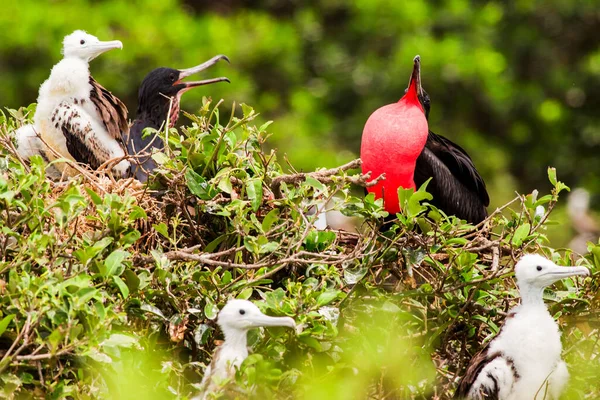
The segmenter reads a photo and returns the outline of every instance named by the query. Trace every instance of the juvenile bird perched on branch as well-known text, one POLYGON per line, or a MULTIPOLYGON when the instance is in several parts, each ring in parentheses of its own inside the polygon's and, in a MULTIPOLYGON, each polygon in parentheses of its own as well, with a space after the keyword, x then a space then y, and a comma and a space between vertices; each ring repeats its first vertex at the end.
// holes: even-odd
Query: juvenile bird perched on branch
MULTIPOLYGON (((64 58, 52 68, 50 76, 40 87, 37 108, 34 118, 34 125, 25 126, 17 131, 17 150, 22 157, 26 159, 37 153, 48 161, 61 157, 87 165, 96 170, 109 160, 124 157, 126 153, 122 137, 128 131, 127 110, 122 102, 94 80, 89 71, 89 62, 101 54, 109 50, 123 47, 120 41, 103 41, 81 30, 77 30, 64 38, 62 51, 64 58)), ((126 160, 122 160, 113 165, 113 171, 119 176, 125 176, 131 164, 126 160)))
POLYGON ((487 399, 509 400, 530 399, 558 399, 566 384, 569 376, 566 365, 561 358, 562 347, 559 328, 544 303, 543 296, 544 288, 559 280, 572 276, 590 274, 586 267, 562 267, 539 255, 526 255, 516 264, 515 273, 521 297, 521 304, 511 310, 498 336, 491 341, 487 347, 473 358, 455 393, 455 398, 472 400, 487 399))
POLYGON ((182 79, 206 69, 215 64, 220 60, 230 61, 225 55, 218 55, 199 65, 188 69, 180 70, 162 67, 153 70, 143 80, 138 93, 138 106, 136 118, 128 135, 124 136, 129 154, 139 156, 133 166, 133 174, 140 182, 146 182, 150 173, 156 168, 156 164, 149 154, 154 149, 163 150, 164 144, 160 137, 153 135, 143 137, 143 130, 148 127, 158 130, 164 127, 168 119, 169 127, 174 127, 179 117, 181 95, 190 89, 200 86, 224 81, 229 82, 228 78, 224 77, 183 83, 182 79))
POLYGON ((454 215, 471 223, 478 223, 487 217, 486 207, 490 204, 485 184, 467 153, 459 146, 443 136, 437 135, 428 129, 428 119, 430 108, 430 98, 421 86, 420 57, 416 55, 412 74, 405 95, 396 103, 379 108, 369 118, 364 127, 361 146, 362 172, 372 171, 375 177, 385 172, 387 179, 367 189, 378 198, 383 198, 385 210, 392 214, 399 213, 398 188, 414 188, 419 187, 431 178, 426 190, 434 196, 431 203, 449 215, 454 215))
POLYGON ((245 300, 234 299, 227 302, 219 314, 217 321, 225 337, 224 343, 216 350, 211 363, 206 369, 202 383, 205 391, 194 399, 203 399, 205 395, 213 391, 218 385, 218 381, 234 376, 236 370, 248 356, 247 339, 247 331, 253 328, 279 326, 295 329, 296 325, 294 320, 289 317, 273 317, 263 314, 256 305, 249 301, 245 300))

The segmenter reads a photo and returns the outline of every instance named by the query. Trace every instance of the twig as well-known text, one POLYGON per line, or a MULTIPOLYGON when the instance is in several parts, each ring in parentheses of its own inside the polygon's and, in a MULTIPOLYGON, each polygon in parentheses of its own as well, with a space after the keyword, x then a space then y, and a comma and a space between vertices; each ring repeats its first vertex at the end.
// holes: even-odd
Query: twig
MULTIPOLYGON (((281 187, 281 183, 298 184, 304 182, 308 176, 325 184, 331 183, 334 181, 333 176, 352 169, 357 169, 361 167, 362 163, 360 159, 356 159, 339 167, 307 173, 297 173, 277 176, 273 179, 270 187, 276 198, 282 198, 281 187)), ((373 180, 369 181, 372 172, 342 178, 347 181, 361 186, 370 187, 385 179, 385 174, 382 174, 373 180)))

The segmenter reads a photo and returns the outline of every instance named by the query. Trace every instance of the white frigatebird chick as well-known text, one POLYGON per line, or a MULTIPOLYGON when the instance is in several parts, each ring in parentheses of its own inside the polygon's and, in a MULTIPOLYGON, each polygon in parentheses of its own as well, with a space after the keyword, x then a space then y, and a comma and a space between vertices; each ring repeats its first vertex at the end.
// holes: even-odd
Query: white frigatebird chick
MULTIPOLYGON (((36 112, 34 116, 34 126, 28 125, 17 130, 17 149, 20 155, 26 159, 37 153, 49 162, 57 157, 46 145, 50 146, 60 156, 89 166, 94 170, 109 160, 125 156, 125 147, 121 137, 128 132, 127 109, 122 102, 94 80, 89 71, 89 62, 106 51, 123 47, 120 41, 103 41, 81 30, 77 30, 63 39, 63 59, 53 67, 50 76, 40 87, 36 112)), ((126 160, 122 160, 112 167, 118 176, 125 176, 131 164, 126 160)), ((66 167, 66 171, 70 174, 74 171, 66 167)))
POLYGON ((500 400, 539 399, 557 400, 564 389, 569 377, 567 366, 561 358, 562 347, 559 328, 543 301, 544 288, 564 278, 579 275, 589 275, 589 270, 584 267, 562 267, 539 255, 524 255, 516 265, 515 274, 522 302, 510 311, 500 333, 489 343, 487 347, 473 358, 453 398, 471 400, 496 399, 500 400))
POLYGON ((392 214, 399 212, 400 208, 397 192, 398 188, 416 188, 432 178, 427 187, 428 192, 434 196, 431 203, 449 215, 454 215, 471 223, 478 223, 487 217, 486 207, 490 202, 484 182, 467 153, 458 145, 445 138, 430 131, 428 127, 430 100, 428 95, 421 86, 420 57, 416 55, 409 85, 399 102, 379 108, 368 119, 363 132, 361 147, 362 168, 364 173, 372 171, 373 177, 385 173, 387 178, 367 190, 379 198, 383 198, 385 210, 392 214))
POLYGON ((215 351, 211 364, 206 367, 202 383, 203 393, 193 399, 204 399, 207 394, 213 392, 219 385, 219 381, 235 376, 235 371, 248 356, 247 339, 247 333, 249 329, 261 327, 269 327, 280 326, 295 329, 296 325, 294 319, 287 317, 274 317, 263 314, 256 305, 247 300, 233 299, 228 301, 218 315, 217 323, 223 332, 225 339, 222 345, 215 351))
POLYGON ((164 142, 156 135, 143 136, 143 130, 149 127, 158 130, 163 128, 168 119, 169 127, 174 127, 179 117, 181 95, 190 89, 200 86, 224 81, 229 82, 229 78, 223 77, 191 82, 183 82, 182 79, 206 69, 223 59, 229 63, 229 59, 224 55, 218 55, 197 66, 187 69, 180 70, 163 67, 155 69, 148 74, 143 80, 138 93, 138 106, 136 118, 132 125, 128 136, 124 137, 130 155, 137 155, 137 164, 133 162, 133 174, 140 182, 146 182, 149 175, 157 166, 153 159, 148 154, 154 149, 163 150, 164 142))

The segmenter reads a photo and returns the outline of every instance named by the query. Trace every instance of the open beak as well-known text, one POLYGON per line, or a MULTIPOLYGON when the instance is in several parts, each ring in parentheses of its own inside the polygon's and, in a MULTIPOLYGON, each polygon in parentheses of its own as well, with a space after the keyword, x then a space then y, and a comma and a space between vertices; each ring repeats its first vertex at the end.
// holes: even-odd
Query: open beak
POLYGON ((123 45, 121 41, 117 40, 113 41, 100 41, 97 43, 91 44, 90 46, 94 53, 95 58, 96 57, 102 54, 107 51, 114 49, 122 49, 123 45))
POLYGON ((273 317, 262 314, 256 316, 253 316, 250 322, 252 328, 261 327, 269 327, 278 326, 287 327, 295 329, 296 325, 294 320, 289 317, 273 317))
POLYGON ((549 284, 553 283, 557 281, 568 277, 577 276, 586 276, 590 274, 589 270, 585 267, 567 267, 559 266, 555 265, 547 270, 544 274, 540 276, 542 278, 549 284))
POLYGON ((409 82, 407 93, 408 94, 410 93, 416 96, 422 96, 422 90, 420 72, 420 56, 418 55, 414 57, 414 64, 412 73, 409 82))
POLYGON ((229 79, 225 77, 214 78, 200 81, 182 82, 182 79, 202 71, 214 65, 219 61, 223 59, 229 63, 230 62, 227 56, 223 55, 217 55, 209 60, 197 66, 188 69, 180 70, 179 80, 174 83, 173 86, 180 85, 184 85, 183 91, 186 91, 192 88, 199 86, 225 81, 229 83, 229 79))

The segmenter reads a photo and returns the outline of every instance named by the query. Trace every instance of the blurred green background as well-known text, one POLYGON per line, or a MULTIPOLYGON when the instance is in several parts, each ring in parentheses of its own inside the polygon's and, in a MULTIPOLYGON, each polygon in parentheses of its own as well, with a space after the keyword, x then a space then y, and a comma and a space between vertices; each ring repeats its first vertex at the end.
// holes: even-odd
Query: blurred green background
MULTIPOLYGON (((185 69, 220 53, 230 56, 232 65, 223 63, 205 73, 204 77, 229 76, 232 84, 219 84, 189 92, 183 97, 182 108, 192 112, 199 108, 202 95, 224 100, 230 108, 232 101, 249 103, 257 109, 265 120, 273 119, 271 145, 287 156, 296 169, 311 170, 317 167, 332 167, 358 156, 363 123, 376 108, 398 100, 403 95, 416 53, 422 56, 424 86, 433 99, 429 128, 454 140, 468 151, 487 183, 492 199, 490 211, 514 197, 514 191, 548 190, 546 167, 557 166, 559 178, 572 187, 583 186, 595 194, 600 188, 596 173, 600 166, 600 94, 600 14, 598 1, 554 0, 481 1, 313 0, 171 0, 47 1, 26 0, 3 3, 0 19, 0 106, 16 108, 36 101, 38 87, 47 77, 52 66, 59 60, 62 38, 76 29, 83 29, 103 40, 121 39, 125 49, 108 53, 92 62, 92 75, 127 104, 133 119, 137 101, 137 86, 148 72, 159 65, 185 69)), ((550 234, 555 246, 565 245, 572 234, 563 227, 550 234)), ((554 216, 567 221, 564 209, 554 216)))

